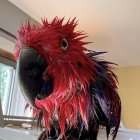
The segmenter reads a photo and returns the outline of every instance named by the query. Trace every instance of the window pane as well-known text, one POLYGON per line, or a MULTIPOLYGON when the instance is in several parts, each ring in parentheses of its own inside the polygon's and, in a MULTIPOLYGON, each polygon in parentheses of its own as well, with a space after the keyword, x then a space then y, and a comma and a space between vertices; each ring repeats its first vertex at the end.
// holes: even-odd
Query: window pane
POLYGON ((31 117, 32 115, 31 111, 29 109, 25 111, 24 107, 25 109, 26 102, 21 92, 19 85, 17 76, 14 68, 0 63, 0 96, 2 104, 2 108, 3 112, 4 115, 17 116, 31 117))
POLYGON ((32 115, 31 110, 29 108, 25 110, 25 107, 27 103, 24 98, 21 91, 18 80, 18 77, 16 73, 15 78, 13 90, 13 93, 11 102, 11 106, 10 113, 9 115, 14 116, 20 116, 31 117, 32 115))
POLYGON ((1 64, 0 65, 0 95, 2 103, 3 103, 4 95, 4 94, 6 90, 6 85, 8 74, 8 70, 6 66, 1 64))
POLYGON ((10 102, 10 94, 12 89, 14 74, 14 69, 11 67, 0 63, 0 95, 2 104, 3 114, 6 115, 7 115, 8 111, 8 107, 10 102))

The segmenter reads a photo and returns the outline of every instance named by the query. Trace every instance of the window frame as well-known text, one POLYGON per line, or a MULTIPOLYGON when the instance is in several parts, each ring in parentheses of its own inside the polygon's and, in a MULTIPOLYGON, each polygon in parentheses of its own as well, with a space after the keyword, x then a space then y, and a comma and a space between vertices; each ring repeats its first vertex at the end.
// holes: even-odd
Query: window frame
MULTIPOLYGON (((12 86, 11 84, 12 89, 14 88, 14 84, 16 75, 16 61, 15 61, 13 53, 12 53, 0 48, 0 63, 4 64, 5 65, 13 67, 15 71, 14 72, 12 80, 12 86)), ((32 123, 34 119, 33 117, 18 116, 6 115, 8 114, 4 115, 3 114, 4 123, 5 127, 6 125, 12 123, 13 125, 17 125, 21 126, 22 123, 28 123, 32 124, 32 123)), ((10 99, 9 99, 11 103, 12 99, 13 93, 15 91, 11 90, 10 99)), ((8 106, 10 106, 10 103, 8 103, 8 106)), ((9 107, 8 111, 9 113, 9 109, 10 109, 9 107)))

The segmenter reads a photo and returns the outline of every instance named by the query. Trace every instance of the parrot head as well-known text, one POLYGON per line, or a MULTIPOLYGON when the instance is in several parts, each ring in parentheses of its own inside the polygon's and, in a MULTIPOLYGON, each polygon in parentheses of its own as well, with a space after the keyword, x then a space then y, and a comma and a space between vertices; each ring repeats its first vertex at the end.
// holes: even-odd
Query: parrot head
POLYGON ((28 21, 26 25, 21 25, 20 29, 19 29, 17 38, 16 42, 15 53, 15 57, 17 61, 18 76, 22 91, 24 96, 30 105, 37 108, 36 101, 46 99, 44 98, 50 99, 55 101, 57 100, 63 102, 75 96, 78 92, 82 92, 86 90, 86 86, 88 85, 90 80, 93 80, 94 69, 93 62, 84 52, 88 50, 82 46, 91 42, 85 42, 81 40, 86 37, 84 33, 79 31, 74 31, 77 24, 75 18, 64 23, 64 18, 60 19, 56 17, 50 23, 46 20, 42 20, 42 26, 32 25, 28 21))
POLYGON ((36 107, 35 100, 40 100, 45 98, 52 94, 56 97, 61 97, 65 96, 65 98, 69 96, 72 97, 75 91, 73 90, 85 90, 85 85, 83 84, 88 84, 88 80, 92 78, 93 71, 90 72, 90 63, 94 63, 89 61, 84 52, 87 49, 82 46, 89 43, 87 42, 80 41, 86 37, 82 32, 75 32, 74 30, 77 24, 76 19, 70 20, 64 24, 64 18, 60 19, 56 18, 49 23, 47 20, 43 20, 43 24, 41 27, 34 25, 32 25, 28 22, 24 27, 22 24, 18 32, 18 36, 16 41, 15 58, 19 61, 17 66, 18 71, 19 79, 23 93, 29 104, 36 107), (86 74, 87 80, 79 76, 83 74, 86 74), (88 71, 87 75, 84 71, 84 70, 88 71), (72 90, 68 94, 68 90, 72 90))

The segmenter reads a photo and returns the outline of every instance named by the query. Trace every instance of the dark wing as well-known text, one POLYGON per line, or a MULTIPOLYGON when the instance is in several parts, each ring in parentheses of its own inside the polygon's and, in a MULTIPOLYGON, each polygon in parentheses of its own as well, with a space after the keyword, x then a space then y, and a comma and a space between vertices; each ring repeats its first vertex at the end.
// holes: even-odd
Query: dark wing
POLYGON ((100 54, 105 53, 103 52, 91 52, 90 51, 89 56, 93 58, 96 63, 96 71, 95 75, 96 79, 94 83, 93 81, 90 86, 90 92, 93 96, 93 104, 95 107, 95 112, 94 110, 95 115, 94 117, 96 125, 98 126, 94 131, 98 131, 98 130, 99 125, 103 125, 106 127, 107 137, 109 136, 111 128, 113 128, 112 134, 113 138, 113 140, 116 136, 119 126, 120 122, 121 110, 121 103, 117 90, 117 78, 115 74, 113 73, 112 68, 113 63, 112 63, 105 61, 97 60, 95 57, 100 54))

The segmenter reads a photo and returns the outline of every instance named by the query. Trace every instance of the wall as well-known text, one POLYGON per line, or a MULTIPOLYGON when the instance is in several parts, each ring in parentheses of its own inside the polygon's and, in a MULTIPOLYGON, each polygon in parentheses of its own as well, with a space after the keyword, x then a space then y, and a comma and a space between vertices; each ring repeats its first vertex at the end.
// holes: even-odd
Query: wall
MULTIPOLYGON (((15 6, 7 0, 0 0, 0 28, 4 29, 5 30, 11 34, 15 36, 17 35, 17 31, 22 21, 22 23, 24 23, 29 19, 31 23, 38 24, 38 22, 33 19, 28 15, 24 12, 15 6)), ((8 37, 8 36, 1 32, 1 29, 0 31, 0 36, 4 36, 3 37, 8 39, 12 41, 14 41, 14 40, 8 37)))
POLYGON ((119 82, 119 92, 122 102, 122 120, 126 128, 135 129, 140 129, 140 66, 137 66, 133 67, 127 67, 119 68, 116 72, 117 76, 118 74, 119 82))
MULTIPOLYGON (((11 52, 13 52, 15 42, 15 38, 8 34, 12 34, 14 36, 18 35, 17 34, 17 31, 21 23, 24 23, 24 25, 27 21, 29 19, 31 23, 38 24, 39 26, 39 23, 33 19, 28 15, 24 12, 15 6, 7 0, 0 0, 0 48, 1 48, 5 50, 11 52), (7 34, 8 33, 3 32, 3 30, 7 32, 9 33, 7 34)), ((1 53, 0 54, 0 63, 2 63, 14 66, 15 68, 15 62, 7 61, 7 59, 1 57, 1 53)), ((1 49, 0 50, 1 52, 1 49)))
POLYGON ((15 43, 13 43, 13 42, 8 40, 8 39, 5 38, 0 36, 0 48, 1 48, 9 52, 13 53, 14 49, 15 43))

